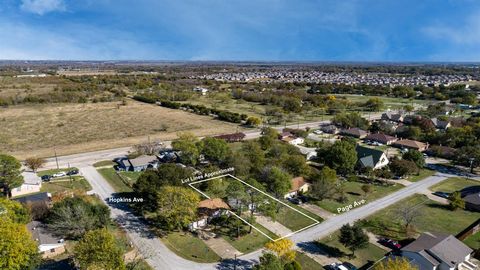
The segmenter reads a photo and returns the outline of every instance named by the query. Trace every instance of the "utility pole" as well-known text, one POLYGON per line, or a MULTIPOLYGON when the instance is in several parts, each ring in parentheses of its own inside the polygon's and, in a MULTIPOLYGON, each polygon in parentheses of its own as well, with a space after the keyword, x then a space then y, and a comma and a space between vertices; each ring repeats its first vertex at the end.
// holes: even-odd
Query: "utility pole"
POLYGON ((57 169, 59 169, 58 159, 56 149, 54 146, 54 151, 56 163, 57 169))
POLYGON ((238 269, 237 268, 237 255, 235 252, 234 257, 234 270, 238 269))
POLYGON ((475 158, 471 158, 469 159, 470 163, 470 173, 473 174, 473 163, 475 160, 475 158))

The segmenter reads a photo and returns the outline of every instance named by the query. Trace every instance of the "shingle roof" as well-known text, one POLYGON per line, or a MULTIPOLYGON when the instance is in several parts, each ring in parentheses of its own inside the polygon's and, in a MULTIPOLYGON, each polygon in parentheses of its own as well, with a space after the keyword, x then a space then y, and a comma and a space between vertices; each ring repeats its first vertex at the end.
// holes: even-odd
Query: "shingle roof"
POLYGON ((307 183, 303 177, 296 177, 291 179, 292 187, 289 191, 289 192, 293 192, 297 191, 303 186, 307 183))
POLYGON ((12 199, 23 204, 39 202, 43 202, 47 203, 50 202, 51 194, 46 192, 41 192, 43 193, 38 193, 20 197, 18 198, 17 198, 12 199))
POLYGON ((402 251, 409 251, 418 253, 435 265, 439 265, 442 261, 451 267, 456 267, 460 263, 464 261, 466 256, 470 254, 473 250, 451 235, 436 233, 437 234, 428 233, 424 233, 416 240, 402 249, 402 251))
POLYGON ((359 128, 348 128, 350 129, 343 130, 342 133, 344 134, 356 136, 358 137, 365 136, 369 133, 368 132, 359 128))
POLYGON ((395 142, 394 145, 411 148, 421 149, 426 148, 426 144, 422 142, 406 139, 402 140, 400 140, 395 142))
POLYGON ((384 153, 383 151, 371 148, 365 147, 358 145, 357 145, 356 149, 358 161, 364 167, 369 167, 374 168, 376 164, 380 161, 381 158, 384 153))
POLYGON ((230 209, 230 208, 222 199, 218 198, 213 198, 215 199, 207 199, 199 202, 198 208, 205 208, 214 210, 217 209, 230 209))
POLYGON ((133 167, 141 166, 145 166, 150 164, 153 162, 158 161, 158 158, 155 156, 142 155, 134 159, 131 159, 129 160, 133 167))
POLYGON ((371 133, 364 139, 369 140, 371 140, 383 143, 385 144, 392 141, 396 141, 398 139, 395 137, 391 136, 381 133, 371 133))

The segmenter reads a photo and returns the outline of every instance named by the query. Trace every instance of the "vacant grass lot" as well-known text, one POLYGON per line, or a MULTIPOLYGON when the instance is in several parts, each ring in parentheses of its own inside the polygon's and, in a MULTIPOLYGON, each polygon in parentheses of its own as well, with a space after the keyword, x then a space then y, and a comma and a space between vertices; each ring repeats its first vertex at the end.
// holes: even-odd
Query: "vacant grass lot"
POLYGON ((213 119, 208 116, 201 116, 179 110, 175 110, 129 100, 127 106, 117 106, 119 102, 73 104, 27 105, 12 106, 0 109, 0 149, 5 152, 11 153, 22 159, 31 156, 54 156, 54 146, 58 155, 62 155, 104 149, 128 146, 141 142, 146 141, 148 136, 152 139, 170 140, 176 137, 176 133, 180 131, 191 131, 200 136, 232 132, 238 126, 213 119))
MULTIPOLYGON (((252 228, 252 232, 239 237, 239 238, 229 235, 228 230, 229 228, 223 227, 215 232, 218 233, 228 242, 234 247, 238 250, 243 253, 248 253, 257 250, 261 248, 270 241, 269 239, 262 234, 256 230, 252 228)), ((268 230, 264 227, 257 223, 253 223, 254 226, 273 239, 279 238, 277 236, 268 230)), ((244 225, 244 229, 248 230, 249 226, 244 225)))
POLYGON ((434 175, 436 172, 432 170, 426 169, 421 169, 418 175, 413 175, 409 176, 406 180, 410 181, 411 182, 416 182, 422 180, 427 177, 434 175))
POLYGON ((125 182, 118 176, 113 168, 101 168, 97 170, 109 183, 116 192, 131 192, 132 188, 125 184, 125 182))
POLYGON ((475 250, 480 248, 480 232, 477 232, 477 233, 470 236, 466 238, 463 242, 473 249, 475 250))
POLYGON ((462 190, 464 188, 471 186, 475 186, 480 185, 480 181, 471 180, 463 178, 457 177, 452 177, 454 178, 449 178, 442 182, 431 187, 430 189, 433 191, 453 192, 462 190))
POLYGON ((325 250, 330 250, 330 255, 342 261, 347 261, 353 264, 359 268, 364 265, 370 261, 374 262, 382 258, 386 252, 382 249, 374 245, 369 243, 366 248, 355 251, 356 258, 350 258, 351 252, 341 244, 338 240, 339 234, 339 230, 328 237, 320 240, 317 244, 325 250))
POLYGON ((322 269, 322 266, 314 260, 303 253, 302 252, 298 252, 297 251, 295 260, 300 263, 301 267, 302 265, 302 270, 315 270, 322 269))
POLYGON ((329 199, 325 199, 321 201, 317 201, 313 200, 312 202, 316 204, 322 208, 329 211, 333 213, 338 213, 337 209, 354 203, 355 201, 359 202, 363 199, 366 200, 365 204, 369 204, 368 203, 383 197, 404 187, 400 184, 388 186, 380 185, 372 185, 373 191, 365 195, 361 188, 365 183, 357 182, 344 182, 345 190, 348 200, 344 203, 339 202, 335 200, 329 199))
POLYGON ((275 220, 277 221, 289 229, 294 232, 296 231, 304 228, 315 223, 316 222, 291 209, 283 205, 282 205, 279 211, 276 215, 275 220))
POLYGON ((416 194, 401 201, 375 214, 368 218, 366 224, 367 228, 376 234, 394 238, 400 240, 406 238, 403 222, 398 210, 407 207, 410 209, 417 209, 418 213, 415 218, 413 224, 417 232, 441 232, 456 235, 475 221, 480 217, 480 213, 461 210, 452 211, 448 209, 448 206, 440 204, 434 201, 430 200, 424 195, 416 194))
POLYGON ((187 232, 173 232, 164 237, 160 239, 173 251, 178 255, 183 258, 197 262, 204 263, 218 262, 221 258, 208 247, 203 241, 191 234, 187 232))
POLYGON ((42 183, 41 191, 44 192, 48 192, 53 194, 56 193, 67 191, 72 191, 77 190, 86 192, 92 189, 91 185, 84 178, 80 176, 73 176, 71 182, 68 178, 64 180, 60 181, 56 181, 54 180, 50 182, 46 182, 42 183))

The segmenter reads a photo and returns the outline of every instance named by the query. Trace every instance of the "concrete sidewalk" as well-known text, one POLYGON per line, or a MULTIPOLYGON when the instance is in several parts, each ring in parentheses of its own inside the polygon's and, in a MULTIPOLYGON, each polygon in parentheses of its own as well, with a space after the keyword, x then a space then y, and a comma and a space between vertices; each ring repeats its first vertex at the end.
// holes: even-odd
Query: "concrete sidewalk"
POLYGON ((271 218, 260 215, 256 215, 255 218, 256 222, 266 228, 270 231, 281 237, 289 234, 293 232, 292 231, 280 223, 276 221, 273 221, 271 218))
POLYGON ((203 238, 202 241, 209 247, 218 255, 223 259, 230 259, 235 257, 236 254, 238 256, 243 254, 234 247, 228 242, 221 237, 209 237, 211 238, 204 240, 203 238))
POLYGON ((305 203, 300 205, 299 206, 308 211, 317 215, 326 220, 336 215, 316 205, 308 203, 305 203))

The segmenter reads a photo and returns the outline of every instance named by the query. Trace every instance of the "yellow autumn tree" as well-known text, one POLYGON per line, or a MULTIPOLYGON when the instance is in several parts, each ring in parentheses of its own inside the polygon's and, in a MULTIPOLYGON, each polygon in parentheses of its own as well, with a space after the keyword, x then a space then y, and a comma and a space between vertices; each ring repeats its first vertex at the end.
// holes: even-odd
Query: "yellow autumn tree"
POLYGON ((415 266, 410 264, 407 259, 403 258, 389 258, 385 261, 380 263, 375 266, 374 266, 373 270, 418 270, 418 267, 415 266))
POLYGON ((293 249, 294 244, 293 243, 290 239, 285 238, 277 241, 273 241, 266 244, 265 248, 273 252, 280 258, 285 262, 291 262, 295 260, 296 253, 293 249))
POLYGON ((29 269, 33 268, 39 261, 37 245, 26 228, 26 225, 14 222, 8 218, 2 218, 0 214, 0 269, 8 269, 12 270, 29 269))

